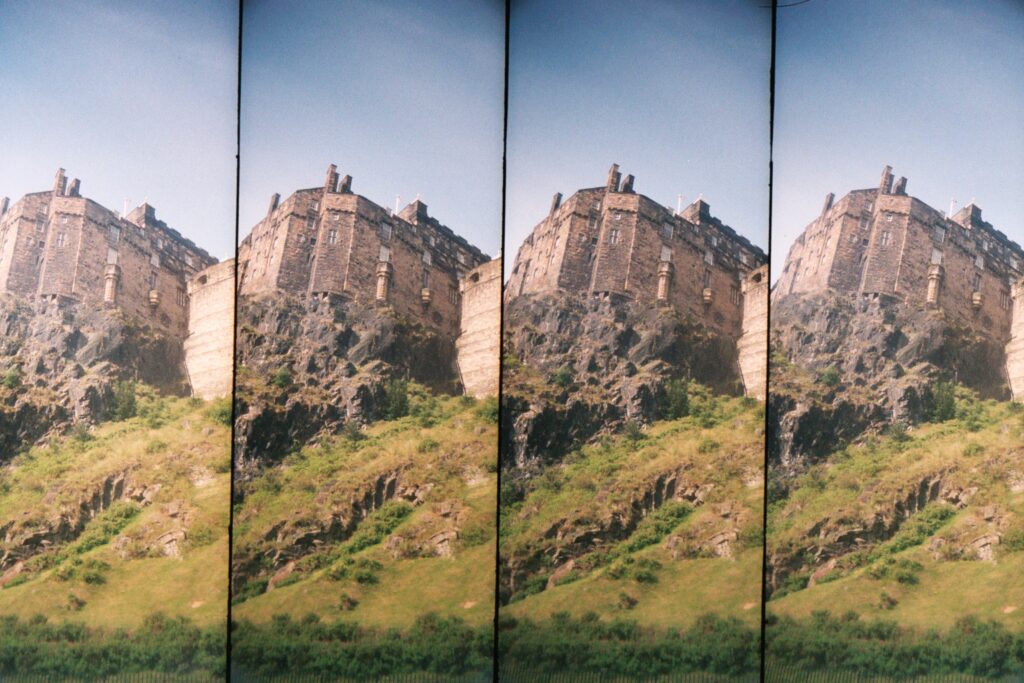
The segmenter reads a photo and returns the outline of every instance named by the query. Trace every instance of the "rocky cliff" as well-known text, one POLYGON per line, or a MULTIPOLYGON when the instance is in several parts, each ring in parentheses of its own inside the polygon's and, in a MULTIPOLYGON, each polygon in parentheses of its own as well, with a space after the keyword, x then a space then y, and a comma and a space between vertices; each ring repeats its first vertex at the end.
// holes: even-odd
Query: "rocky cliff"
POLYGON ((504 313, 504 336, 502 466, 513 477, 537 472, 543 465, 559 460, 565 453, 601 434, 613 433, 630 421, 641 425, 665 417, 666 382, 674 378, 689 378, 724 394, 742 394, 734 342, 678 315, 674 309, 605 298, 583 298, 561 293, 545 295, 522 295, 507 303, 504 313))
POLYGON ((864 299, 832 293, 794 294, 772 301, 771 394, 769 400, 768 460, 783 474, 798 474, 809 462, 825 457, 838 446, 892 423, 914 424, 922 421, 933 408, 932 388, 939 381, 959 383, 976 391, 984 398, 1009 399, 1003 343, 950 322, 941 310, 924 310, 887 298, 864 299))
POLYGON ((236 470, 243 480, 251 476, 260 466, 279 462, 288 452, 321 436, 338 432, 345 423, 362 424, 384 417, 385 386, 389 379, 411 379, 443 394, 459 391, 454 340, 398 316, 390 309, 352 304, 339 299, 303 301, 282 293, 271 296, 245 296, 240 300, 238 311, 236 398, 236 470))
POLYGON ((182 342, 120 311, 71 303, 31 302, 4 294, 0 299, 0 412, 0 462, 48 433, 61 431, 74 422, 93 424, 110 418, 115 384, 127 380, 148 384, 165 394, 188 394, 183 365, 182 342))

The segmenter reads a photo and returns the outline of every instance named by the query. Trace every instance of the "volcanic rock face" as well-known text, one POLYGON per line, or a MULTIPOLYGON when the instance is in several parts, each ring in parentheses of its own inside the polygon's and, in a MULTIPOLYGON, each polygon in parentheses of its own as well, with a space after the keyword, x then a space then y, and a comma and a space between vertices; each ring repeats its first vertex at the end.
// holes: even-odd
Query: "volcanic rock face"
POLYGON ((334 433, 347 422, 363 423, 382 417, 385 383, 392 378, 413 379, 439 392, 452 393, 458 389, 454 340, 397 317, 390 309, 357 305, 340 300, 316 299, 306 303, 280 292, 272 297, 244 297, 239 301, 238 316, 236 400, 236 471, 245 480, 260 466, 276 462, 288 452, 322 434, 334 433))
POLYGON ((688 377, 712 388, 717 393, 742 394, 737 364, 735 342, 677 315, 673 309, 603 298, 585 298, 561 293, 548 295, 523 295, 507 303, 505 310, 503 401, 502 466, 511 473, 526 474, 561 458, 567 451, 599 434, 612 432, 627 422, 647 423, 665 416, 665 383, 672 378, 688 377))
POLYGON ((110 418, 115 383, 125 380, 144 382, 165 394, 187 394, 181 341, 156 330, 140 320, 128 317, 120 311, 69 303, 28 302, 5 294, 0 300, 0 370, 4 375, 0 413, 0 461, 6 460, 25 444, 30 444, 49 432, 60 432, 72 422, 96 423, 110 418))
POLYGON ((887 298, 864 299, 830 292, 810 294, 792 294, 773 301, 771 391, 768 408, 770 425, 768 455, 770 463, 791 474, 801 471, 807 461, 825 457, 843 442, 851 441, 870 429, 890 422, 917 423, 927 415, 929 388, 939 380, 956 381, 977 391, 984 398, 1008 399, 1003 343, 950 323, 941 310, 921 310, 887 298))

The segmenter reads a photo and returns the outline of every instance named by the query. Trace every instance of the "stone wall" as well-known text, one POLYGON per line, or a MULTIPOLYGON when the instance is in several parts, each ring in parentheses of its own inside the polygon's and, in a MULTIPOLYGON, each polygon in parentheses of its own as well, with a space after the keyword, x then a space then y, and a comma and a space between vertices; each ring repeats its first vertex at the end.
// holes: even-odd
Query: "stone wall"
POLYGON ((458 367, 466 394, 479 398, 498 394, 501 338, 502 260, 498 258, 482 265, 467 274, 461 282, 461 298, 462 304, 460 334, 456 342, 458 367))
POLYGON ((184 341, 185 363, 193 395, 205 399, 211 399, 230 395, 232 390, 234 355, 233 351, 235 296, 235 261, 231 259, 217 264, 200 272, 188 281, 189 311, 188 337, 184 341))
POLYGON ((1011 330, 1011 338, 1006 347, 1006 372, 1013 399, 1017 401, 1024 401, 1024 278, 1014 284, 1012 293, 1013 299, 1011 330))
POLYGON ((612 165, 605 187, 581 189, 563 203, 560 194, 554 196, 548 216, 535 227, 518 251, 506 290, 506 297, 560 290, 580 293, 616 295, 643 302, 669 304, 682 313, 735 340, 742 336, 742 278, 766 262, 764 253, 710 214, 710 206, 700 199, 681 212, 674 212, 635 192, 633 176, 622 178, 617 165, 612 165))
POLYGON ((768 313, 769 287, 768 266, 764 265, 757 269, 745 277, 743 283, 743 312, 742 335, 738 342, 738 363, 744 387, 745 395, 764 401, 767 395, 768 329, 768 313))
POLYGON ((244 295, 278 290, 309 296, 339 295, 362 303, 386 303, 397 311, 453 338, 459 334, 460 279, 473 268, 488 261, 488 257, 428 214, 426 205, 418 199, 396 214, 351 191, 352 177, 339 178, 334 165, 329 166, 323 187, 297 191, 281 204, 275 194, 266 216, 239 245, 240 293, 244 295))

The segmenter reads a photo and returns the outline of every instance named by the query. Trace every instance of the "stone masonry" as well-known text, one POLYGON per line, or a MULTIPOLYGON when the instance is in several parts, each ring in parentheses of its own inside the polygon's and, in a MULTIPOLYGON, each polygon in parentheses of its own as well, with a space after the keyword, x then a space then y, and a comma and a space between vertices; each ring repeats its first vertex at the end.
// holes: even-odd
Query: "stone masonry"
POLYGON ((235 286, 235 259, 230 259, 205 269, 189 280, 188 287, 190 310, 188 325, 188 335, 184 343, 186 369, 193 394, 204 399, 209 399, 230 396, 233 385, 233 358, 235 286))
POLYGON ((387 304, 398 313, 418 321, 454 339, 460 331, 460 281, 469 271, 490 260, 486 255, 427 214, 427 205, 417 199, 396 214, 353 192, 351 176, 339 177, 335 165, 331 164, 322 187, 298 190, 282 202, 276 193, 271 199, 266 217, 257 224, 238 247, 239 293, 245 295, 282 291, 313 297, 338 296, 359 302, 387 304))
POLYGON ((5 197, 0 204, 0 290, 27 297, 107 305, 121 309, 183 339, 187 332, 188 310, 187 279, 214 263, 215 259, 157 218, 154 208, 144 203, 123 217, 80 195, 80 182, 76 179, 68 183, 63 168, 57 172, 52 190, 29 194, 9 206, 5 197))
POLYGON ((743 333, 738 342, 738 362, 746 395, 762 400, 766 400, 767 384, 768 350, 768 315, 769 285, 768 266, 764 265, 745 276, 742 285, 744 303, 742 327, 743 333))
POLYGON ((502 260, 498 258, 486 263, 471 271, 461 281, 462 306, 460 335, 456 342, 459 371, 466 393, 479 398, 498 395, 500 348, 500 330, 502 271, 502 260))
MULTIPOLYGON (((564 202, 560 193, 554 195, 548 216, 537 225, 518 251, 506 289, 507 300, 523 294, 568 291, 594 296, 610 296, 672 307, 681 314, 701 323, 736 343, 747 334, 748 355, 739 362, 748 369, 746 392, 763 399, 763 371, 755 378, 750 353, 757 353, 752 341, 758 333, 766 340, 767 331, 744 330, 744 322, 766 324, 767 302, 745 302, 744 280, 760 269, 766 262, 765 253, 710 214, 710 206, 700 199, 677 213, 634 191, 634 176, 622 177, 617 164, 613 164, 603 187, 580 189, 564 202)), ((748 296, 767 298, 767 287, 750 286, 748 296)))
POLYGON ((1006 346, 1009 384, 1016 400, 1024 396, 1024 309, 1017 300, 1018 285, 1024 272, 1024 250, 981 218, 981 209, 972 202, 950 217, 906 193, 907 178, 894 180, 891 167, 885 166, 878 188, 854 190, 835 203, 833 194, 827 195, 820 216, 807 226, 790 249, 772 298, 800 292, 819 292, 830 289, 869 298, 890 297, 912 305, 940 309, 955 322, 1006 346))

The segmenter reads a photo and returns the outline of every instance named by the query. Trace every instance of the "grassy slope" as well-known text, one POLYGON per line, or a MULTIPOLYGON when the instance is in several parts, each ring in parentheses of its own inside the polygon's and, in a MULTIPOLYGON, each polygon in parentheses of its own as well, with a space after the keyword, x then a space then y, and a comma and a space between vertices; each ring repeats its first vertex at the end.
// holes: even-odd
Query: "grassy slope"
POLYGON ((105 585, 91 585, 79 580, 59 581, 53 569, 44 570, 27 582, 0 590, 0 613, 27 617, 41 613, 56 621, 67 617, 94 626, 134 628, 151 612, 187 616, 200 626, 222 623, 226 614, 227 552, 230 476, 230 429, 209 415, 211 406, 183 399, 143 398, 139 408, 149 416, 101 425, 87 439, 68 437, 18 456, 0 475, 0 521, 30 515, 45 519, 59 514, 61 506, 75 501, 109 475, 129 471, 134 485, 163 485, 154 500, 123 529, 122 534, 140 533, 148 540, 174 525, 165 514, 165 504, 182 500, 193 515, 187 529, 206 529, 207 539, 194 546, 185 541, 181 558, 161 557, 121 560, 113 548, 113 540, 80 556, 108 562, 105 585), (79 612, 66 609, 70 592, 87 602, 79 612))
POLYGON ((327 577, 328 567, 308 573, 299 582, 279 587, 235 605, 232 618, 266 622, 276 613, 299 617, 314 612, 325 621, 354 620, 365 626, 408 627, 418 616, 434 611, 444 616, 459 616, 472 626, 485 626, 493 620, 496 484, 496 425, 481 414, 481 404, 465 398, 434 398, 416 388, 411 390, 410 416, 401 419, 379 422, 367 428, 359 439, 341 436, 319 445, 303 448, 257 482, 236 515, 236 544, 249 550, 266 548, 262 538, 268 528, 283 520, 295 520, 329 507, 333 501, 344 501, 380 474, 403 468, 402 483, 434 484, 430 494, 392 533, 421 536, 436 528, 435 504, 454 501, 470 509, 453 556, 393 559, 380 543, 356 553, 354 558, 370 558, 383 564, 377 585, 360 584, 351 579, 335 581, 327 577), (338 608, 342 592, 358 600, 358 606, 347 612, 338 608), (465 541, 469 530, 474 530, 475 541, 465 541))
POLYGON ((967 614, 995 620, 1017 630, 1024 628, 1024 551, 1005 541, 1024 532, 1024 493, 1019 482, 1024 480, 1024 419, 1018 407, 1008 403, 980 402, 961 392, 956 420, 918 426, 907 437, 873 437, 841 451, 827 463, 818 465, 797 481, 790 497, 769 507, 768 549, 808 544, 810 527, 823 518, 860 518, 887 504, 922 478, 942 472, 945 480, 959 487, 979 487, 968 503, 933 535, 956 540, 980 535, 979 509, 994 505, 1006 518, 1007 526, 994 563, 977 560, 938 560, 927 549, 930 540, 893 554, 881 549, 882 554, 921 563, 918 585, 900 583, 891 578, 877 579, 869 577, 870 563, 853 563, 836 573, 838 578, 769 601, 769 611, 800 618, 823 608, 837 615, 852 609, 864 617, 892 619, 909 626, 945 629, 967 614), (894 607, 883 609, 880 598, 883 591, 898 601, 894 607))
POLYGON ((714 484, 706 502, 680 523, 673 533, 683 534, 713 520, 712 508, 731 500, 745 511, 740 533, 748 542, 736 542, 736 559, 702 558, 673 560, 661 542, 623 556, 654 559, 662 564, 657 583, 644 585, 633 580, 610 578, 607 566, 597 568, 576 581, 565 583, 502 607, 502 614, 542 619, 562 610, 578 617, 592 610, 606 619, 626 618, 657 627, 687 627, 701 614, 713 612, 723 617, 733 616, 754 627, 759 622, 761 553, 758 536, 762 510, 763 408, 741 399, 713 398, 693 386, 690 417, 654 424, 636 442, 621 435, 569 457, 563 467, 552 467, 521 503, 502 509, 502 552, 516 552, 540 543, 540 536, 556 519, 580 517, 600 518, 611 505, 627 499, 644 483, 662 473, 682 469, 686 483, 714 484), (617 605, 623 591, 639 601, 628 612, 617 605))

